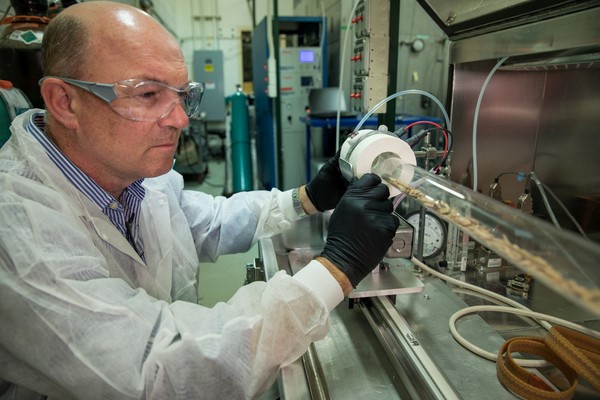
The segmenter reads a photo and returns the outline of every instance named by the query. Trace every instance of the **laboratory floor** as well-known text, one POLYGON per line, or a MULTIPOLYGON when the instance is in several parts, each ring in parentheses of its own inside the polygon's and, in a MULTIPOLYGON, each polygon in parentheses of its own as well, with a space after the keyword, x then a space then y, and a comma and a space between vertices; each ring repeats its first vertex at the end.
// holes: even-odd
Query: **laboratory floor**
MULTIPOLYGON (((246 274, 246 264, 252 262, 258 255, 258 244, 245 253, 221 256, 215 263, 201 263, 199 267, 199 285, 198 290, 199 304, 212 308, 216 303, 228 301, 244 282, 246 274)), ((185 189, 197 190, 214 195, 223 195, 225 183, 225 162, 220 159, 208 161, 208 172, 204 178, 200 179, 192 175, 185 175, 185 189)))

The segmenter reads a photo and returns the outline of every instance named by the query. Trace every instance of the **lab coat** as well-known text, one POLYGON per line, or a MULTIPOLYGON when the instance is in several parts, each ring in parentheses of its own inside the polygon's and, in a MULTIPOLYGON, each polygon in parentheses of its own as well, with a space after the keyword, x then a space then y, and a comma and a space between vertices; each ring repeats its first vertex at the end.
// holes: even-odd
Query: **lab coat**
POLYGON ((259 239, 287 229, 296 218, 289 193, 276 190, 236 194, 229 199, 183 190, 183 178, 175 172, 143 181, 147 193, 141 206, 140 227, 145 249, 145 263, 96 205, 70 184, 25 127, 34 109, 14 119, 11 137, 0 153, 0 398, 39 399, 41 393, 51 399, 131 399, 254 398, 271 385, 279 368, 292 362, 304 353, 310 343, 327 335, 330 311, 344 298, 340 288, 323 266, 314 261, 293 278, 280 271, 268 283, 258 282, 241 287, 230 301, 208 308, 197 305, 196 272, 200 260, 214 260, 223 254, 246 251, 259 239))

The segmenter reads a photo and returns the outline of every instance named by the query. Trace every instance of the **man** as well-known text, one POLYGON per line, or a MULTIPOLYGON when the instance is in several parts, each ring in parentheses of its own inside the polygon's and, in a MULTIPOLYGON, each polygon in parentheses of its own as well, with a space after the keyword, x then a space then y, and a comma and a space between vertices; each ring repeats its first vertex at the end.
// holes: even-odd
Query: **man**
POLYGON ((100 1, 77 4, 65 10, 48 25, 43 44, 44 77, 40 84, 47 111, 31 110, 14 120, 11 137, 0 153, 0 398, 120 399, 135 398, 255 398, 272 384, 279 368, 302 356, 309 344, 327 334, 329 313, 382 258, 397 227, 386 187, 371 173, 346 187, 335 158, 307 185, 293 191, 259 191, 237 194, 228 199, 184 190, 181 176, 171 170, 178 136, 198 107, 203 86, 190 82, 183 55, 175 40, 155 21, 140 10, 121 4, 100 1), (219 255, 244 251, 259 239, 283 231, 304 214, 335 207, 324 252, 292 278, 281 271, 269 281, 243 286, 228 303, 209 308, 198 306, 195 277, 199 260, 216 259, 219 255))

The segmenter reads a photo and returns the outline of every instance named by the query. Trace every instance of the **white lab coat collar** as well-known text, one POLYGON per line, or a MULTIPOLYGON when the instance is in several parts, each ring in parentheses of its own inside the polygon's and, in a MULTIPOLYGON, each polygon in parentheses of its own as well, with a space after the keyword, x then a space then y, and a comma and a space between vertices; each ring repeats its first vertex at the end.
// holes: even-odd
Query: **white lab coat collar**
POLYGON ((38 113, 43 110, 31 110, 16 118, 19 126, 11 128, 13 134, 6 145, 15 147, 29 163, 29 167, 45 186, 52 188, 64 194, 65 202, 82 221, 96 243, 97 247, 104 255, 107 261, 107 267, 111 276, 122 278, 133 287, 142 287, 151 295, 162 300, 171 302, 172 274, 172 258, 173 254, 172 231, 167 197, 164 193, 145 185, 146 195, 141 205, 140 230, 145 246, 145 263, 103 212, 82 193, 74 187, 50 159, 44 149, 30 133, 26 131, 26 127, 33 113, 38 113))

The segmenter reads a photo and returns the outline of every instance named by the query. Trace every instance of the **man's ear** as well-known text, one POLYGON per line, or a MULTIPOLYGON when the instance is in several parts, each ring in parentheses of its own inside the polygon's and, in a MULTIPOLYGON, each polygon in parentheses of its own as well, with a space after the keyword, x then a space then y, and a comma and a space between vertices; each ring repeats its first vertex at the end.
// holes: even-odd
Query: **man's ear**
POLYGON ((78 101, 78 97, 75 92, 75 88, 61 80, 56 78, 47 78, 42 82, 41 89, 41 93, 47 109, 53 116, 56 120, 69 129, 76 129, 78 125, 78 120, 73 107, 73 102, 78 101))

